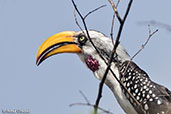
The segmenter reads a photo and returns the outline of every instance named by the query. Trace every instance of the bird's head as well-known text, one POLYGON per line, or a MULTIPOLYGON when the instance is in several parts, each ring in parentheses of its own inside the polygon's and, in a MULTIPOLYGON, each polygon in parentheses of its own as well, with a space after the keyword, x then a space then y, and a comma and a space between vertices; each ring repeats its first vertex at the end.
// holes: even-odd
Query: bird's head
MULTIPOLYGON (((61 53, 77 53, 80 58, 87 66, 90 70, 94 72, 100 69, 102 62, 104 62, 99 56, 95 49, 89 40, 87 36, 86 31, 75 32, 73 31, 66 31, 54 35, 50 37, 46 40, 44 42, 40 47, 38 51, 37 56, 36 64, 38 65, 44 61, 44 60, 53 55, 61 53)), ((90 37, 92 41, 95 45, 104 58, 107 60, 109 59, 112 52, 112 49, 113 47, 111 39, 107 37, 103 34, 99 32, 91 30, 89 32, 90 37)), ((124 61, 130 58, 129 57, 129 56, 125 50, 121 45, 119 45, 116 51, 117 59, 120 61, 124 61)))

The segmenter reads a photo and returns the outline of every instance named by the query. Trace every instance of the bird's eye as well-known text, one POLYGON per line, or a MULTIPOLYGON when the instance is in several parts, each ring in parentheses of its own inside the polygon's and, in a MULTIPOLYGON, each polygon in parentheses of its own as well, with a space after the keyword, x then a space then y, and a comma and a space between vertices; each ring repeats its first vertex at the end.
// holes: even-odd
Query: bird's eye
POLYGON ((79 45, 84 45, 86 43, 87 39, 87 37, 83 35, 82 35, 78 37, 78 42, 81 44, 79 45))

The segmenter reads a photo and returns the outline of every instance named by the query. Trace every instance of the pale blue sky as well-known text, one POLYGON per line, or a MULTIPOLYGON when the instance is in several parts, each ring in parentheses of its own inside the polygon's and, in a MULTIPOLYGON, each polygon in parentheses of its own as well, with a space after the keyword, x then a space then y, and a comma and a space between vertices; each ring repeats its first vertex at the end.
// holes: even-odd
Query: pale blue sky
MULTIPOLYGON (((0 0, 0 41, 1 43, 0 48, 1 52, 0 61, 0 92, 1 90, 0 99, 0 114, 2 109, 17 109, 21 110, 26 109, 30 110, 30 114, 86 114, 93 109, 81 106, 69 107, 69 104, 79 102, 85 102, 79 92, 79 89, 83 91, 91 102, 94 103, 97 95, 99 81, 94 77, 90 70, 89 70, 82 64, 77 55, 71 54, 61 54, 50 58, 37 67, 35 63, 37 50, 43 41, 50 36, 58 32, 69 30, 80 31, 75 23, 73 15, 73 6, 70 0, 0 0)), ((131 11, 126 22, 121 38, 121 42, 130 54, 131 56, 137 51, 148 36, 148 32, 147 25, 141 26, 136 23, 143 21, 156 20, 165 23, 171 24, 171 13, 170 0, 161 1, 151 0, 134 0, 131 11)), ((158 26, 151 26, 152 30, 159 29, 159 32, 154 35, 146 47, 134 60, 136 63, 148 73, 151 79, 171 89, 171 68, 170 66, 171 62, 170 57, 171 59, 171 33, 164 29, 158 26)), ((82 13, 85 14, 89 11, 101 5, 106 4, 107 6, 91 15, 87 19, 87 23, 88 27, 102 32, 109 36, 111 23, 112 12, 113 12, 107 0, 75 0, 82 13)), ((107 109, 108 109, 116 114, 125 114, 120 108, 111 91, 105 86, 103 92, 103 96, 99 105, 107 109)), ((123 14, 126 0, 122 0, 121 4, 119 8, 123 14)))

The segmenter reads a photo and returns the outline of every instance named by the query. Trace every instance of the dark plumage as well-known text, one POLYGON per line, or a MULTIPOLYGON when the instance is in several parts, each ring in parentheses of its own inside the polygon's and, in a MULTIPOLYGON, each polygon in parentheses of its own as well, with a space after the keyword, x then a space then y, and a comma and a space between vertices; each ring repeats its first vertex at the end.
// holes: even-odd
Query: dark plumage
MULTIPOLYGON (((140 68, 133 62, 126 61, 122 63, 119 68, 121 74, 120 75, 120 79, 128 90, 142 106, 144 110, 145 110, 147 114, 171 114, 171 91, 170 91, 166 88, 156 83, 151 80, 146 72, 145 72, 140 68)), ((126 93, 124 89, 123 90, 123 91, 126 96, 134 107, 138 106, 137 105, 130 96, 126 93)), ((137 112, 139 110, 138 107, 136 108, 137 112)))

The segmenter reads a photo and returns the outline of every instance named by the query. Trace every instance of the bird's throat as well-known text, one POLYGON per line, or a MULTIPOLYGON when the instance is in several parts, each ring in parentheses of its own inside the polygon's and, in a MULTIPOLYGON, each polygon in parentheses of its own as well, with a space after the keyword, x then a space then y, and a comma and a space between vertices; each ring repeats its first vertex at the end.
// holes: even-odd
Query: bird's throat
POLYGON ((85 58, 85 62, 88 68, 94 72, 99 69, 99 62, 91 56, 90 55, 85 58))

